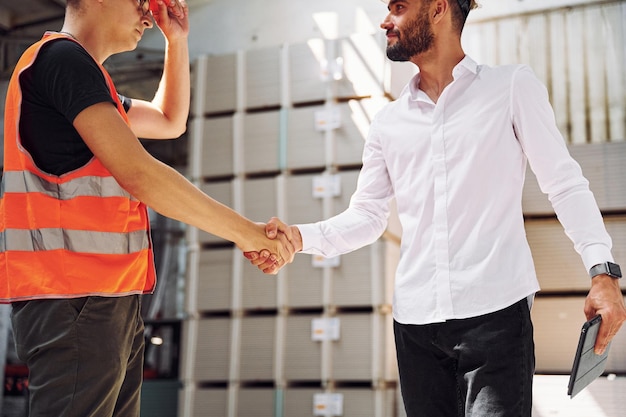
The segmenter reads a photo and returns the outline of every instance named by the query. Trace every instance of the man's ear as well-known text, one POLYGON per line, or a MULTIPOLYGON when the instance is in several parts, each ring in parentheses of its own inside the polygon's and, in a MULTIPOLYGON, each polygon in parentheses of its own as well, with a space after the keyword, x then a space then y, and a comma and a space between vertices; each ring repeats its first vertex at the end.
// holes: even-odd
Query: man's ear
POLYGON ((448 13, 450 9, 449 0, 435 0, 431 6, 432 10, 433 22, 437 23, 448 13))

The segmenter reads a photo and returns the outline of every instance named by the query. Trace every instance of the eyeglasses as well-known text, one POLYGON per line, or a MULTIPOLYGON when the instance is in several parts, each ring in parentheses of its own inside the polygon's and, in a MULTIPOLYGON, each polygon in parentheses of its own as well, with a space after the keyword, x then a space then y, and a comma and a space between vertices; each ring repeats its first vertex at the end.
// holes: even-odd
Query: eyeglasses
POLYGON ((465 16, 468 16, 469 12, 470 12, 471 2, 470 0, 457 0, 461 10, 465 16))
POLYGON ((142 16, 146 16, 150 11, 150 0, 137 0, 139 10, 141 10, 142 14, 142 16))

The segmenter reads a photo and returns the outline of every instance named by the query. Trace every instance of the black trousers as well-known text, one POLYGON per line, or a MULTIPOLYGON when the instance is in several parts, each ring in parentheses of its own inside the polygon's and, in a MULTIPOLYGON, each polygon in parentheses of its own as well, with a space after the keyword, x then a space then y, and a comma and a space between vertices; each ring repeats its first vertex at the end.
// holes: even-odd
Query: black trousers
POLYGON ((402 396, 408 417, 530 417, 532 412, 532 383, 535 362, 534 355, 533 331, 527 299, 523 300, 503 310, 478 317, 426 325, 407 325, 394 322, 394 328, 402 396))
POLYGON ((12 322, 18 357, 26 363, 29 369, 29 417, 138 417, 140 410, 140 395, 143 372, 144 338, 144 326, 141 314, 141 295, 119 297, 91 297, 55 300, 37 300, 13 303, 12 322))

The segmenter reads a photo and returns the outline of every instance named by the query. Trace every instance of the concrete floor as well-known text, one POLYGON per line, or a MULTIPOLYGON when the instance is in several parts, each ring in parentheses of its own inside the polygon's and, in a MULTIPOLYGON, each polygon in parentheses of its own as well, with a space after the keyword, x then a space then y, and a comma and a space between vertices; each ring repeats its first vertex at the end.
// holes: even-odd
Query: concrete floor
POLYGON ((600 377, 572 399, 567 394, 569 375, 535 375, 533 393, 534 397, 533 406, 533 417, 626 417, 626 377, 600 377))

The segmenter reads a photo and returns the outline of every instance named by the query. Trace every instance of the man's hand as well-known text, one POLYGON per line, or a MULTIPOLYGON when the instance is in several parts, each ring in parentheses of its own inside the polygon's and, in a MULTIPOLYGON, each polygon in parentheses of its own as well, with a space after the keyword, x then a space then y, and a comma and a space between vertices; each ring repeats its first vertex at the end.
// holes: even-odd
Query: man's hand
POLYGON ((588 320, 599 314, 602 316, 602 320, 594 349, 595 353, 599 355, 604 353, 609 343, 616 334, 626 319, 626 307, 624 304, 624 298, 619 286, 619 280, 606 275, 599 275, 592 278, 592 286, 585 302, 584 312, 588 320))
POLYGON ((260 259, 259 253, 263 253, 263 268, 258 267, 268 274, 277 274, 280 269, 287 263, 292 262, 295 252, 294 246, 285 233, 275 233, 271 238, 267 237, 266 225, 262 223, 256 223, 254 226, 254 232, 245 234, 245 241, 241 242, 235 242, 237 246, 249 260, 252 254, 257 254, 254 258, 260 259))
POLYGON ((279 264, 272 259, 272 255, 269 250, 265 249, 258 252, 251 251, 244 252, 244 256, 251 262, 251 264, 256 266, 265 273, 270 274, 276 274, 285 264, 293 262, 293 255, 302 250, 302 238, 299 229, 294 226, 288 226, 277 218, 273 217, 265 227, 265 232, 268 239, 285 239, 289 241, 293 249, 292 256, 288 259, 284 259, 284 264, 279 264))

